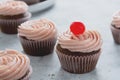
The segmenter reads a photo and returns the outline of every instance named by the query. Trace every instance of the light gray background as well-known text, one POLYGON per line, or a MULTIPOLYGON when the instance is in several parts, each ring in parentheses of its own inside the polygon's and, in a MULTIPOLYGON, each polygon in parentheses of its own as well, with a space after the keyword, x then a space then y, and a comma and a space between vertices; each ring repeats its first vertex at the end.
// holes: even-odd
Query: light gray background
MULTIPOLYGON (((43 12, 34 13, 32 19, 46 18, 47 18, 54 21, 59 32, 62 32, 68 29, 71 22, 78 20, 84 22, 88 30, 89 29, 93 29, 98 30, 101 34, 103 39, 102 54, 95 70, 89 73, 85 74, 72 74, 65 71, 61 69, 59 62, 59 61, 55 52, 53 54, 43 57, 32 57, 30 56, 32 66, 34 71, 31 77, 31 80, 120 80, 120 75, 119 77, 120 71, 120 45, 116 45, 113 40, 110 30, 110 23, 112 18, 112 14, 118 10, 120 10, 120 0, 57 0, 55 6, 48 10, 42 11, 43 12)), ((15 49, 22 52, 23 51, 19 41, 16 35, 8 35, 1 33, 0 34, 0 50, 7 48, 15 49)))

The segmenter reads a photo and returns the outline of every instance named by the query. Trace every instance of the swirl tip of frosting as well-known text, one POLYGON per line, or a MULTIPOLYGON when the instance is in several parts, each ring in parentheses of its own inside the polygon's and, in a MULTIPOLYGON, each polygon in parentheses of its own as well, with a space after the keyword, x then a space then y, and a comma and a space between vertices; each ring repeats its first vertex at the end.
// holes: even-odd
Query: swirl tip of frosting
POLYGON ((13 53, 11 54, 15 53, 19 53, 18 52, 17 50, 9 49, 4 49, 6 50, 2 50, 1 49, 0 54, 3 53, 11 53, 9 54, 13 53))
POLYGON ((6 53, 9 54, 14 54, 19 55, 23 55, 27 57, 26 55, 16 50, 12 49, 6 49, 4 50, 0 50, 0 54, 6 53))
POLYGON ((74 52, 90 52, 95 51, 101 48, 102 42, 101 36, 99 32, 95 30, 88 30, 83 33, 85 34, 75 36, 74 34, 73 34, 69 31, 64 32, 63 34, 58 36, 58 44, 60 44, 62 48, 64 48, 74 52))
POLYGON ((120 28, 120 11, 116 11, 113 15, 112 18, 112 22, 110 23, 116 27, 116 28, 120 28))
POLYGON ((10 49, 5 49, 7 50, 0 51, 0 80, 18 80, 27 75, 24 75, 27 73, 30 67, 30 62, 29 58, 25 55, 21 53, 16 50, 10 49))
POLYGON ((4 1, 0 2, 0 15, 15 15, 22 14, 28 11, 28 6, 25 2, 21 1, 20 1, 6 0, 8 1, 4 1))
POLYGON ((12 7, 17 7, 21 5, 22 6, 23 5, 27 7, 29 6, 23 1, 17 1, 11 0, 8 0, 0 2, 0 6, 4 6, 2 5, 12 7))
POLYGON ((53 22, 47 19, 40 19, 36 20, 32 20, 25 22, 19 26, 18 30, 18 34, 19 36, 23 36, 27 38, 27 39, 34 40, 46 40, 47 39, 56 37, 57 31, 57 30, 53 22))

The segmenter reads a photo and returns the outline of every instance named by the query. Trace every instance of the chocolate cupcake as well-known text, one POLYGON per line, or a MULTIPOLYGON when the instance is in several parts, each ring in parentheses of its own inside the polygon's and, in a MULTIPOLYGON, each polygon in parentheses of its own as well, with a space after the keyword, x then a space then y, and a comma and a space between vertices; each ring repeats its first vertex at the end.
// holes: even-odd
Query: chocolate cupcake
POLYGON ((30 76, 32 73, 32 67, 30 66, 30 62, 29 58, 25 55, 21 53, 19 53, 19 52, 15 50, 8 49, 4 51, 0 51, 0 80, 29 80, 30 76))
POLYGON ((120 44, 120 11, 116 12, 113 16, 113 17, 111 24, 111 29, 112 33, 115 43, 120 44))
POLYGON ((102 42, 100 34, 96 31, 92 30, 85 31, 85 28, 83 23, 79 22, 75 22, 71 25, 70 30, 69 30, 58 36, 58 41, 56 45, 56 52, 60 61, 61 65, 62 68, 67 71, 73 73, 77 73, 81 74, 82 73, 86 73, 91 71, 95 69, 97 62, 101 53, 101 48, 102 42))
POLYGON ((27 3, 29 5, 34 4, 40 2, 40 0, 17 0, 19 1, 23 1, 27 3))
POLYGON ((54 48, 55 42, 56 44, 57 31, 54 24, 52 24, 54 23, 46 19, 41 19, 39 20, 34 20, 28 21, 20 25, 18 29, 18 35, 19 37, 23 48, 26 53, 33 56, 42 56, 52 53, 54 48))
POLYGON ((22 1, 14 1, 10 0, 12 1, 4 1, 0 3, 0 27, 2 32, 8 34, 17 34, 17 30, 18 26, 19 25, 24 22, 30 19, 31 18, 31 14, 32 13, 28 12, 28 7, 26 3, 22 1))

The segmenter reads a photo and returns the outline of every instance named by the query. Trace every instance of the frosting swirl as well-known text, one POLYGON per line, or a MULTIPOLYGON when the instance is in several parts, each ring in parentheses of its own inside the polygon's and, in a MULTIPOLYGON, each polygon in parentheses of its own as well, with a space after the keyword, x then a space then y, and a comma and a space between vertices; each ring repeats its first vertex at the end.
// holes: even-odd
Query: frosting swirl
POLYGON ((120 28, 120 11, 117 12, 113 15, 112 24, 113 25, 117 28, 120 28))
POLYGON ((18 52, 17 51, 8 49, 9 50, 1 51, 0 52, 0 80, 18 80, 24 76, 25 76, 25 75, 29 69, 30 67, 30 62, 29 58, 25 55, 18 52))
POLYGON ((11 15, 9 16, 21 14, 25 13, 28 9, 28 7, 26 3, 22 1, 18 1, 8 0, 9 1, 4 1, 0 2, 0 15, 11 15))
POLYGON ((39 20, 34 20, 28 21, 20 25, 18 30, 18 34, 19 36, 23 36, 30 40, 39 40, 40 41, 55 37, 56 37, 57 30, 56 29, 54 24, 50 21, 46 19, 43 19, 39 20))
POLYGON ((69 51, 76 52, 83 52, 83 53, 95 51, 100 49, 102 44, 102 42, 100 34, 96 31, 89 31, 91 30, 84 32, 84 34, 77 36, 73 35, 72 32, 68 31, 65 32, 58 37, 58 45, 59 43, 61 47, 65 49, 68 49, 69 51))

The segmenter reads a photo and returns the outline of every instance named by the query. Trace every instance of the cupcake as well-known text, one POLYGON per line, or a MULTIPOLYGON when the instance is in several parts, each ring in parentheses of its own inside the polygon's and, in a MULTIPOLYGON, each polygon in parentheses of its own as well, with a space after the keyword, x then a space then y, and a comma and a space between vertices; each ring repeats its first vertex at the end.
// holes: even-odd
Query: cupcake
POLYGON ((43 56, 49 54, 53 52, 54 46, 56 42, 56 39, 57 31, 54 24, 52 24, 54 23, 46 19, 41 19, 39 20, 34 20, 28 21, 20 25, 18 29, 18 35, 19 37, 23 48, 26 53, 33 56, 43 56))
POLYGON ((111 29, 112 33, 115 43, 120 44, 120 11, 116 12, 113 16, 113 17, 111 24, 111 29))
POLYGON ((27 3, 29 5, 34 4, 40 2, 40 0, 17 0, 19 1, 23 1, 27 3))
POLYGON ((69 72, 74 73, 80 74, 89 72, 95 69, 97 63, 100 55, 101 53, 101 48, 102 42, 101 37, 99 33, 100 32, 98 32, 94 30, 86 30, 85 32, 85 28, 83 23, 79 22, 73 22, 70 27, 70 30, 67 31, 58 36, 58 41, 56 45, 56 52, 60 61, 61 65, 61 67, 65 70, 69 72))
POLYGON ((30 76, 32 72, 32 67, 30 66, 30 62, 29 58, 25 55, 15 50, 7 49, 8 50, 0 51, 0 80, 29 80, 30 76))
POLYGON ((31 15, 30 11, 29 13, 28 11, 28 7, 26 3, 22 1, 14 1, 10 0, 8 1, 4 1, 0 2, 0 27, 2 32, 8 34, 17 34, 17 30, 18 26, 19 25, 24 22, 30 19, 31 15))

